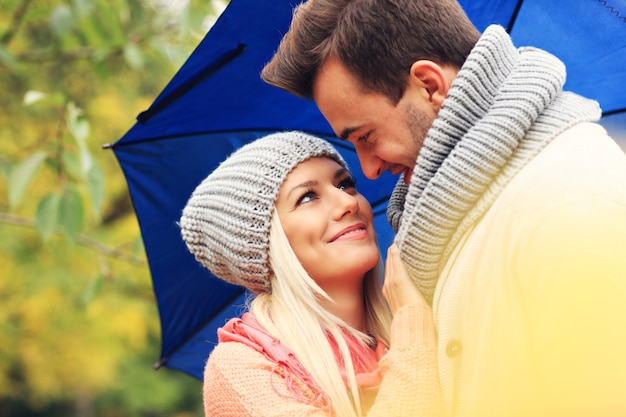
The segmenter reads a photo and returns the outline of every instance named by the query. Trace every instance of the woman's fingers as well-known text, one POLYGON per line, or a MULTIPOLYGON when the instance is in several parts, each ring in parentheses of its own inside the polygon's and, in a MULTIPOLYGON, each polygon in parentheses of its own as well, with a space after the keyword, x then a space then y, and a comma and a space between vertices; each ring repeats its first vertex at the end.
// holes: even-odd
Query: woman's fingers
POLYGON ((393 314, 403 306, 408 304, 419 303, 425 303, 425 300, 411 279, 405 266, 400 257, 397 245, 394 243, 388 248, 384 278, 383 295, 387 301, 393 314))

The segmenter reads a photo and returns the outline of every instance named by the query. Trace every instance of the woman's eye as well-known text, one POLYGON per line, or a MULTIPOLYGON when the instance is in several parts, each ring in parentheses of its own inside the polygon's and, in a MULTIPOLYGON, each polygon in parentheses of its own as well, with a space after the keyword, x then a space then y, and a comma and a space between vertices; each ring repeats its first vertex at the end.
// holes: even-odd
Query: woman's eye
POLYGON ((339 183, 338 188, 342 190, 351 189, 356 188, 356 182, 354 179, 350 178, 346 178, 339 183))
POLYGON ((313 191, 309 191, 305 193, 297 200, 296 205, 300 205, 315 200, 316 196, 314 192, 313 191))

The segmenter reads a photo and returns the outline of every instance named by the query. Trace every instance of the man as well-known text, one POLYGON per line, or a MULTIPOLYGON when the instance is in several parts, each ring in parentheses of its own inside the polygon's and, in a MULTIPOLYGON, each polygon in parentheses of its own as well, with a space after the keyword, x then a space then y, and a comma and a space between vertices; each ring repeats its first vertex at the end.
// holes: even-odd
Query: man
POLYGON ((562 90, 566 70, 556 57, 535 48, 516 48, 503 28, 491 25, 481 36, 455 0, 310 0, 296 9, 291 28, 261 75, 266 82, 303 97, 313 99, 338 136, 354 144, 365 175, 374 180, 385 170, 402 175, 388 205, 388 218, 396 230, 401 256, 419 289, 432 304, 437 327, 440 383, 450 416, 622 416, 626 414, 626 155, 596 122, 602 114, 597 103, 562 90))

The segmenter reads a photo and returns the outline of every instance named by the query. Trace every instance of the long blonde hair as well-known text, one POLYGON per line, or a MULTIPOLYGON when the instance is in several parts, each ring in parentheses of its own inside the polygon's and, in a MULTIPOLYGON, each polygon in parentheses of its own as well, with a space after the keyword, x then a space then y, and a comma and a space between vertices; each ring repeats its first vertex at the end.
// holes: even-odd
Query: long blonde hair
POLYGON ((318 385, 330 399, 335 415, 342 417, 356 417, 362 414, 359 391, 356 381, 354 367, 344 335, 346 333, 353 335, 364 343, 371 342, 372 336, 388 345, 391 315, 381 292, 382 264, 380 260, 375 268, 367 272, 364 278, 363 291, 366 315, 366 323, 370 336, 353 328, 321 306, 319 299, 332 300, 329 296, 310 276, 300 263, 292 249, 286 236, 275 208, 270 227, 270 262, 274 274, 271 280, 272 294, 261 294, 252 300, 249 308, 261 326, 290 349, 309 372, 318 385), (328 334, 337 342, 348 379, 348 390, 341 375, 338 363, 328 339, 328 334))

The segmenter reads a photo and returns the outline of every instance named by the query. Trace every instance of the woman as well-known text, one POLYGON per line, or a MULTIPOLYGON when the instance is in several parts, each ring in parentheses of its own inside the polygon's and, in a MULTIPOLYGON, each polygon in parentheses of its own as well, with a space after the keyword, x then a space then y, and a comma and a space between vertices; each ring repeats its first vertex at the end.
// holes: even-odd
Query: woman
POLYGON ((206 416, 298 416, 302 415, 371 416, 439 415, 440 400, 435 361, 435 338, 431 311, 408 278, 394 246, 389 250, 384 287, 381 292, 381 264, 370 203, 355 189, 355 183, 343 159, 331 145, 320 139, 297 131, 269 135, 242 147, 228 158, 196 188, 183 212, 180 222, 183 239, 198 261, 219 278, 248 289, 255 295, 243 317, 230 320, 218 333, 219 339, 206 364, 204 380, 204 406, 206 416))

